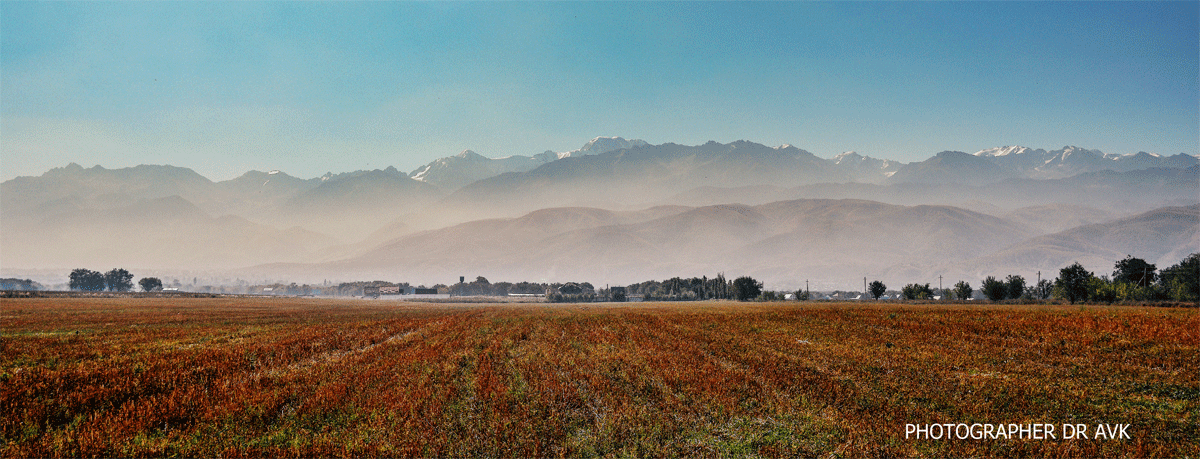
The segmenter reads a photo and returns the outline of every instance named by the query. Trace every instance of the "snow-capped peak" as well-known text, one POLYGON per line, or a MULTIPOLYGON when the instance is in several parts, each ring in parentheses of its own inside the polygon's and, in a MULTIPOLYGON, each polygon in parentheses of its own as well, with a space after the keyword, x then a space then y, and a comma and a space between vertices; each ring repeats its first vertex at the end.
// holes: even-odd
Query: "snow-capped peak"
POLYGON ((996 157, 1012 155, 1017 155, 1029 152, 1031 149, 1021 146, 1005 146, 996 148, 986 149, 975 153, 975 156, 989 156, 996 157))
POLYGON ((579 149, 566 152, 560 152, 556 154, 559 159, 573 156, 586 155, 594 155, 616 150, 647 146, 648 143, 639 139, 627 140, 621 137, 605 137, 601 136, 595 138, 588 142, 579 149))
POLYGON ((855 163, 862 162, 864 158, 863 156, 854 151, 847 151, 833 157, 832 160, 834 164, 840 164, 852 162, 855 163))
POLYGON ((420 169, 411 174, 410 173, 410 178, 421 181, 425 181, 425 175, 429 173, 431 169, 431 165, 425 165, 420 169))
POLYGON ((1106 154, 1098 150, 1090 150, 1075 146, 1065 146, 1060 150, 1061 152, 1059 158, 1064 161, 1069 157, 1076 154, 1081 154, 1085 157, 1095 157, 1103 159, 1112 159, 1113 155, 1106 154))

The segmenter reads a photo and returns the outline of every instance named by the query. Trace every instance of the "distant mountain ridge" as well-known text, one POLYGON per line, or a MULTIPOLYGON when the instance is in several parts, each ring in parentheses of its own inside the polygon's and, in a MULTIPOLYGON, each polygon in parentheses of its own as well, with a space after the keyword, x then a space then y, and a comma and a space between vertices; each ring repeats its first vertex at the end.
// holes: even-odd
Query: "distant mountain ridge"
MULTIPOLYGON (((826 182, 853 181, 863 183, 987 183, 1010 178, 1052 179, 1105 170, 1121 172, 1154 168, 1185 168, 1200 164, 1199 158, 1181 153, 1168 157, 1142 152, 1132 155, 1116 155, 1070 146, 1050 151, 1017 146, 1005 146, 979 151, 974 154, 981 162, 965 158, 963 152, 942 152, 924 161, 905 163, 862 155, 852 151, 840 154, 826 160, 833 173, 826 182)), ((410 173, 411 177, 437 185, 449 193, 472 183, 509 172, 527 172, 543 165, 560 159, 654 146, 640 140, 626 140, 620 137, 597 137, 579 149, 560 153, 549 151, 533 156, 513 156, 502 158, 487 158, 468 150, 456 156, 439 159, 410 173)), ((779 149, 793 148, 788 144, 779 149)))
POLYGON ((885 159, 879 159, 861 155, 853 151, 846 151, 829 159, 834 165, 856 181, 866 183, 879 183, 889 178, 902 167, 903 163, 885 159))
POLYGON ((488 158, 466 149, 458 155, 438 159, 409 173, 411 178, 433 184, 449 193, 471 183, 509 172, 526 172, 547 163, 565 158, 601 154, 609 151, 647 146, 647 142, 637 139, 629 140, 619 137, 596 137, 578 149, 570 151, 557 153, 549 151, 529 157, 517 155, 499 158, 488 158))
MULTIPOLYGON (((73 260, 144 260, 152 266, 227 268, 277 262, 320 262, 351 259, 401 238, 467 223, 534 215, 547 208, 588 208, 624 214, 649 209, 709 209, 679 217, 667 225, 706 237, 763 238, 743 241, 745 247, 773 251, 793 250, 776 214, 794 211, 767 204, 819 199, 875 201, 880 206, 948 206, 997 218, 1036 236, 1167 206, 1186 207, 1200 200, 1200 162, 1193 156, 1111 155, 1075 147, 1049 151, 1009 146, 971 154, 947 150, 924 161, 904 164, 847 151, 827 160, 790 144, 773 147, 747 141, 696 145, 654 144, 616 137, 597 137, 573 151, 492 159, 468 150, 406 174, 393 167, 298 178, 279 171, 250 171, 234 179, 214 182, 187 168, 165 165, 145 165, 115 170, 71 164, 35 177, 21 177, 0 183, 0 232, 3 236, 3 268, 69 267, 73 260), (122 242, 97 245, 90 237, 122 242), (700 227, 716 214, 713 227, 700 227)), ((591 231, 587 245, 561 245, 542 256, 561 260, 557 274, 570 271, 560 253, 572 253, 576 260, 623 258, 639 261, 641 249, 679 266, 730 263, 716 258, 677 260, 671 252, 701 250, 648 228, 614 227, 641 223, 618 218, 605 225, 571 230, 591 231)), ((846 238, 890 238, 880 233, 851 228, 844 234, 832 230, 845 222, 826 221, 828 232, 806 232, 808 243, 851 250, 846 238)), ((919 218, 909 220, 912 231, 935 233, 943 227, 925 225, 919 218)), ((869 224, 899 232, 910 231, 886 219, 869 224)), ((565 242, 580 236, 568 231, 550 235, 565 242)), ((613 272, 635 268, 631 263, 609 263, 613 272)), ((587 212, 575 214, 579 221, 605 220, 587 212)), ((802 218, 788 224, 817 230, 802 218)), ((957 221, 926 212, 929 221, 957 221)), ((808 252, 808 256, 836 257, 835 252, 808 252)), ((928 260, 903 269, 926 269, 928 260)), ((936 244, 919 252, 939 253, 936 244)), ((740 261, 729 266, 757 269, 740 261)), ((460 240, 454 243, 471 248, 472 241, 460 240)))
POLYGON ((565 157, 526 172, 504 174, 475 182, 452 193, 440 203, 444 207, 484 217, 512 216, 541 208, 570 206, 611 207, 645 206, 665 199, 681 190, 699 186, 786 185, 834 180, 845 180, 847 176, 836 169, 834 165, 806 151, 791 146, 769 147, 748 141, 737 141, 727 144, 712 142, 697 146, 686 146, 672 143, 617 150, 595 155, 565 157))
POLYGON ((892 175, 888 179, 888 183, 925 183, 929 184, 952 183, 988 183, 1016 177, 1016 175, 984 157, 971 155, 958 151, 943 151, 931 158, 921 162, 912 163, 902 166, 892 175))
MULTIPOLYGON (((1044 179, 1066 177, 1083 173, 1110 170, 1118 172, 1156 168, 1187 168, 1200 164, 1200 158, 1182 153, 1165 156, 1144 152, 1128 155, 1117 155, 1072 146, 1050 151, 1019 146, 1006 146, 982 150, 972 155, 1005 169, 1007 177, 1044 179)), ((566 152, 547 151, 533 156, 513 156, 489 158, 467 149, 456 155, 437 159, 407 174, 411 178, 440 186, 447 192, 485 178, 509 172, 525 172, 560 159, 600 154, 616 151, 655 146, 638 139, 628 140, 621 137, 596 137, 578 149, 566 152), (474 173, 460 173, 459 169, 479 169, 474 173), (438 178, 439 175, 463 176, 438 178)), ((189 185, 201 188, 210 183, 227 184, 249 178, 242 177, 222 182, 213 182, 188 168, 168 165, 146 165, 117 169, 106 169, 98 165, 86 169, 74 162, 64 167, 52 169, 39 177, 18 177, 5 182, 6 186, 16 188, 37 180, 76 178, 78 182, 108 183, 107 187, 120 186, 137 188, 138 182, 148 189, 156 183, 168 182, 177 189, 189 185)), ((862 155, 853 151, 848 151, 823 161, 840 172, 827 181, 833 183, 843 178, 870 183, 879 183, 905 168, 917 167, 953 152, 943 151, 924 161, 905 163, 862 155)), ((270 171, 274 179, 292 181, 297 188, 314 187, 325 181, 362 174, 370 171, 330 173, 312 179, 299 179, 278 171, 270 171)), ((752 142, 740 141, 724 144, 711 141, 695 148, 716 145, 759 145, 752 142)), ((268 172, 250 171, 243 175, 265 178, 268 172)), ((788 144, 773 149, 804 151, 788 144)), ((684 146, 669 143, 656 146, 684 146)))
MULTIPOLYGON (((232 214, 279 227, 305 223, 296 217, 297 209, 327 200, 326 208, 342 208, 350 212, 387 214, 395 218, 447 197, 451 205, 475 203, 495 206, 524 198, 532 201, 515 213, 551 206, 668 202, 670 197, 691 189, 716 190, 739 187, 775 187, 785 189, 819 183, 836 184, 855 182, 868 184, 985 185, 1006 180, 1054 180, 1106 171, 1129 172, 1194 168, 1200 161, 1195 157, 1182 154, 1166 157, 1144 153, 1120 156, 1074 147, 1050 151, 1016 147, 993 148, 975 153, 942 152, 924 161, 905 164, 847 152, 826 160, 791 146, 770 147, 747 141, 686 146, 669 143, 658 145, 615 137, 597 137, 575 151, 526 157, 487 158, 468 150, 407 174, 391 169, 330 174, 310 179, 295 178, 281 171, 251 171, 234 179, 214 183, 186 167, 146 165, 121 169, 85 168, 75 163, 51 170, 38 177, 19 177, 0 184, 0 204, 6 217, 27 213, 40 214, 58 209, 118 207, 133 200, 180 196, 212 215, 232 214)), ((351 231, 348 236, 357 238, 378 228, 351 231)), ((330 227, 320 231, 341 231, 330 227)))
POLYGON ((452 191, 474 182, 508 172, 521 172, 530 170, 555 159, 540 155, 534 157, 520 156, 513 156, 502 158, 488 158, 469 150, 465 150, 457 155, 436 160, 411 172, 408 176, 413 179, 432 184, 444 190, 452 191))
POLYGON ((1198 164, 1197 158, 1182 153, 1167 157, 1144 152, 1128 155, 1115 155, 1073 146, 1066 146, 1058 150, 1032 149, 1020 146, 1008 146, 977 151, 974 156, 986 159, 1004 169, 1008 174, 1031 178, 1062 178, 1082 173, 1109 170, 1120 172, 1153 168, 1186 168, 1198 164))

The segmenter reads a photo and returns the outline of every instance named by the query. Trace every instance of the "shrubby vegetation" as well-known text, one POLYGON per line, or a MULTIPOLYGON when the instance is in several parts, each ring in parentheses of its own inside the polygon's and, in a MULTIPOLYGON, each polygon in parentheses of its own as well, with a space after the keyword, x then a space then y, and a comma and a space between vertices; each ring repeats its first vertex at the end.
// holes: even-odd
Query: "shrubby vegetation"
POLYGON ((44 286, 37 282, 27 279, 3 278, 0 281, 0 290, 31 290, 29 291, 43 290, 44 286))

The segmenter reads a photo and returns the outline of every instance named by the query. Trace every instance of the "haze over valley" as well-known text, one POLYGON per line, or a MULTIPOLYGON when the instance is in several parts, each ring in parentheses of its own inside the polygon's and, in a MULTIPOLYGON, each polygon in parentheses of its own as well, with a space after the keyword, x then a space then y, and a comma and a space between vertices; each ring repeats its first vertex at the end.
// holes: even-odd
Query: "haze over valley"
POLYGON ((234 179, 214 182, 185 167, 165 165, 110 169, 69 164, 35 177, 19 177, 0 184, 3 275, 60 284, 72 267, 125 267, 144 275, 201 273, 208 278, 312 282, 378 279, 429 285, 483 276, 496 281, 585 282, 618 285, 677 276, 752 275, 771 288, 797 288, 807 280, 814 289, 856 289, 864 276, 898 284, 1019 273, 1029 278, 1076 261, 1102 273, 1127 253, 1167 267, 1200 247, 1200 168, 1194 155, 1114 154, 1070 146, 1055 150, 1003 147, 971 153, 945 151, 909 164, 847 152, 827 159, 790 145, 771 147, 748 141, 683 145, 600 136, 571 151, 491 158, 469 151, 436 160, 407 173, 393 167, 299 178, 282 171, 250 171, 234 179))

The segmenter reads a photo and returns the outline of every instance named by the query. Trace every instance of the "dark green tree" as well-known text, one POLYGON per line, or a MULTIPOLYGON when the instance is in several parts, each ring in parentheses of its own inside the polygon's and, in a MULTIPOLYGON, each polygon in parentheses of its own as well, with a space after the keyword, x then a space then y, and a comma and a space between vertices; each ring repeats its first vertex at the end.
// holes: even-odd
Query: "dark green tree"
POLYGON ((959 300, 967 300, 971 298, 973 293, 973 288, 965 281, 959 281, 954 287, 955 298, 959 300))
POLYGON ((736 300, 743 301, 754 299, 761 295, 763 284, 748 276, 743 276, 734 280, 733 284, 733 288, 736 300))
POLYGON ((72 270, 69 276, 69 288, 73 290, 94 291, 102 291, 105 287, 105 275, 99 272, 81 268, 72 270))
POLYGON ((1012 299, 1019 299, 1025 295, 1026 283, 1025 279, 1019 275, 1010 275, 1006 277, 1007 294, 1007 298, 1012 299))
POLYGON ((1055 282, 1055 294, 1059 297, 1067 300, 1072 304, 1078 301, 1086 301, 1089 296, 1093 274, 1077 262, 1069 266, 1065 267, 1060 270, 1060 275, 1055 282))
POLYGON ((869 288, 868 289, 873 298, 877 301, 886 291, 886 286, 880 280, 875 280, 869 284, 869 288))
POLYGON ((1160 276, 1160 283, 1165 294, 1176 301, 1200 301, 1200 253, 1192 253, 1179 263, 1163 270, 1160 276))
POLYGON ((1007 295, 1008 289, 1007 285, 993 276, 988 276, 983 281, 980 289, 987 298, 992 301, 1001 301, 1005 299, 1007 295))
POLYGON ((932 298, 933 292, 928 283, 923 285, 917 284, 907 284, 902 290, 902 293, 905 298, 909 300, 923 300, 932 298))
POLYGON ((133 286, 132 278, 134 276, 126 270, 121 268, 115 268, 104 274, 104 282, 109 291, 124 292, 132 290, 133 286))
POLYGON ((155 277, 147 277, 139 280, 138 284, 144 292, 159 290, 162 288, 162 284, 161 280, 155 277))
POLYGON ((1157 279, 1157 274, 1155 265, 1146 262, 1145 260, 1127 255, 1125 259, 1118 261, 1114 266, 1114 270, 1112 281, 1116 283, 1127 283, 1142 287, 1147 287, 1155 283, 1157 279))

